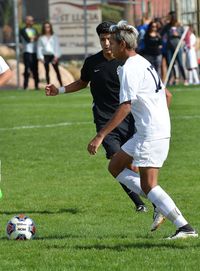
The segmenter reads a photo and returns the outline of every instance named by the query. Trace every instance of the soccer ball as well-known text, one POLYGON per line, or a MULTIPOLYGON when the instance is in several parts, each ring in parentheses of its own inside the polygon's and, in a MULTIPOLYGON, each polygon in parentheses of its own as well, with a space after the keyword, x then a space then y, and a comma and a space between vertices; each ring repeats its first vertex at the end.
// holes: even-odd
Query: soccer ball
POLYGON ((17 240, 29 240, 34 238, 36 230, 35 224, 32 219, 28 217, 23 214, 19 214, 19 215, 13 217, 7 224, 6 231, 8 239, 17 240))

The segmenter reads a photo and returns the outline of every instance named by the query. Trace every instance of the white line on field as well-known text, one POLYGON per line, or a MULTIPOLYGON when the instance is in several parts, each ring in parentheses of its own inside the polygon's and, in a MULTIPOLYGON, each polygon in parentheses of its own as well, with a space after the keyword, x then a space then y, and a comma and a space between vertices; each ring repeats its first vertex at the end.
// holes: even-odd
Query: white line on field
MULTIPOLYGON (((91 122, 68 122, 53 124, 39 125, 35 125, 19 126, 7 128, 0 128, 0 131, 19 130, 26 129, 33 129, 46 128, 50 128, 66 126, 79 125, 85 125, 92 124, 92 120, 91 122)), ((173 116, 170 118, 175 119, 187 119, 185 120, 199 119, 200 117, 200 115, 194 115, 186 116, 188 115, 183 116, 179 115, 181 116, 173 116)))
MULTIPOLYGON (((183 86, 184 87, 179 87, 175 89, 174 88, 174 92, 186 92, 199 91, 199 85, 195 87, 191 89, 191 88, 185 87, 183 86)), ((169 89, 171 92, 172 88, 171 90, 169 86, 169 89)))
POLYGON ((77 125, 85 125, 93 123, 91 122, 65 122, 63 123, 52 124, 40 125, 35 125, 19 126, 7 128, 0 128, 0 131, 19 130, 24 129, 31 129, 46 128, 50 128, 66 126, 77 125))
POLYGON ((188 115, 183 116, 179 115, 180 116, 173 116, 170 118, 175 119, 184 119, 188 120, 193 119, 199 119, 200 117, 200 115, 190 115, 186 116, 188 115))

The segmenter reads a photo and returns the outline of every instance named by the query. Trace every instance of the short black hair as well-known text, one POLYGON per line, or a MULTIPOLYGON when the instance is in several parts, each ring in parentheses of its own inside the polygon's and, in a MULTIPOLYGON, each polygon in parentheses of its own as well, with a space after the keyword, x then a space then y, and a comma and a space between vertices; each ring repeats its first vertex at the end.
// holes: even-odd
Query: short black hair
POLYGON ((116 23, 112 21, 105 21, 103 22, 96 27, 96 31, 99 37, 100 35, 101 34, 109 33, 110 26, 115 25, 116 25, 116 23))

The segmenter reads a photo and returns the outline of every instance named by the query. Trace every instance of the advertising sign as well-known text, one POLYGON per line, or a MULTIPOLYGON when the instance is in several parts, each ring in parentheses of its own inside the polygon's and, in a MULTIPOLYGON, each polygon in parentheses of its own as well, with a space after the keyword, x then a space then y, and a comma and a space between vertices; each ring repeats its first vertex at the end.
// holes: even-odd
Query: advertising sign
POLYGON ((96 33, 96 27, 101 21, 101 11, 99 5, 100 1, 86 0, 88 1, 78 0, 73 1, 67 0, 49 0, 49 12, 50 20, 53 25, 54 33, 58 36, 61 49, 63 55, 84 55, 86 51, 90 54, 96 53, 100 49, 98 37, 96 33))

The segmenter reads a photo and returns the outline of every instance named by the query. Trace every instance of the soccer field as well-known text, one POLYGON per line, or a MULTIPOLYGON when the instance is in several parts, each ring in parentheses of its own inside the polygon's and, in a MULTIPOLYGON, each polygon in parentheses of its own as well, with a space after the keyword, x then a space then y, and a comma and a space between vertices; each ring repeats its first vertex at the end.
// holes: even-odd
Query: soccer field
MULTIPOLYGON (((200 258, 200 239, 175 240, 175 241, 163 239, 176 231, 174 227, 168 220, 157 232, 151 233, 150 228, 152 221, 152 206, 145 200, 148 207, 148 213, 136 213, 131 202, 120 186, 107 172, 107 162, 102 147, 96 156, 89 156, 86 149, 89 141, 95 134, 95 129, 92 118, 91 107, 92 101, 88 90, 84 90, 78 93, 53 97, 46 97, 43 91, 0 91, 0 144, 1 178, 0 186, 3 192, 3 197, 0 201, 0 270, 5 271, 19 270, 72 271, 84 270, 89 271, 104 271, 115 270, 119 271, 138 270, 142 271, 199 270, 200 258), (37 232, 35 240, 29 241, 8 241, 5 232, 7 222, 15 215, 23 212, 36 222, 37 232)), ((170 110, 172 126, 172 136, 170 152, 167 160, 160 173, 160 184, 172 197, 185 216, 198 232, 200 229, 199 203, 200 187, 200 124, 200 87, 176 87, 172 89, 173 99, 170 110)))

